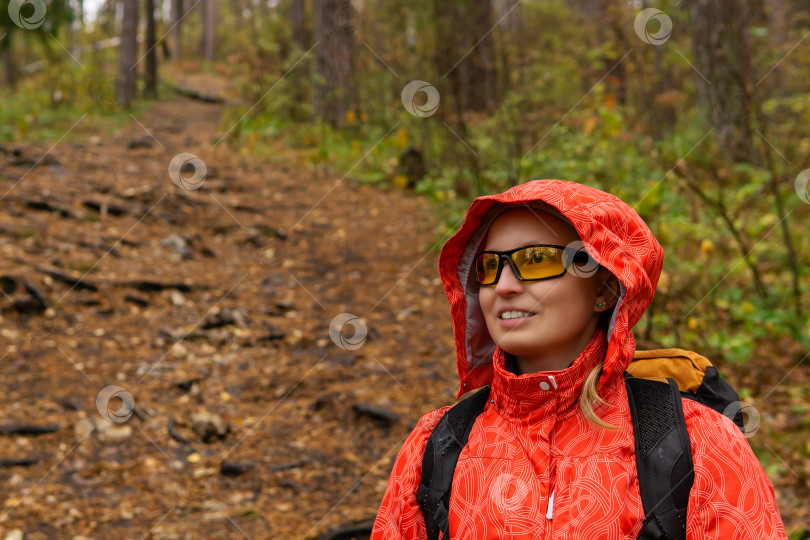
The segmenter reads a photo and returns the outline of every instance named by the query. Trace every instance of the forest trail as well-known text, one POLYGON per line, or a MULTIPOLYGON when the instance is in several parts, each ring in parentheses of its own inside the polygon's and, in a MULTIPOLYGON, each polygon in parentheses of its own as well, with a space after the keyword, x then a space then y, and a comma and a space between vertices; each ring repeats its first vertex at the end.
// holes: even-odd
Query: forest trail
POLYGON ((1 328, 0 439, 4 499, 0 505, 0 535, 19 528, 28 540, 52 538, 315 538, 339 524, 375 516, 397 450, 422 412, 452 402, 457 381, 449 309, 438 274, 434 215, 423 198, 400 190, 384 191, 303 166, 287 168, 267 159, 246 157, 219 138, 229 129, 221 124, 222 106, 176 96, 160 101, 115 133, 98 132, 90 119, 80 118, 67 137, 40 144, 8 145, 0 156, 0 238, 1 328), (183 151, 200 157, 208 172, 198 189, 182 189, 169 178, 169 162, 183 151), (351 322, 344 324, 342 348, 330 338, 330 324, 359 316, 368 330, 361 347, 351 322), (31 425, 47 433, 30 435, 31 425))

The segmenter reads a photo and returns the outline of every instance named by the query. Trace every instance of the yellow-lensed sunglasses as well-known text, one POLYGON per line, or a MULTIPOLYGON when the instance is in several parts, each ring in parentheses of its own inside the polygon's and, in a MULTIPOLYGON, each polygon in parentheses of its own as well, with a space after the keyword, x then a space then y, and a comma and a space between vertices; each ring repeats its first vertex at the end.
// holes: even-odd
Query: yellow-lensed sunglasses
POLYGON ((556 278, 564 275, 572 263, 585 264, 590 261, 590 257, 586 251, 572 247, 541 244, 532 244, 505 251, 484 251, 475 258, 475 275, 478 285, 489 287, 497 284, 503 269, 503 261, 507 261, 516 277, 522 281, 536 281, 556 278))

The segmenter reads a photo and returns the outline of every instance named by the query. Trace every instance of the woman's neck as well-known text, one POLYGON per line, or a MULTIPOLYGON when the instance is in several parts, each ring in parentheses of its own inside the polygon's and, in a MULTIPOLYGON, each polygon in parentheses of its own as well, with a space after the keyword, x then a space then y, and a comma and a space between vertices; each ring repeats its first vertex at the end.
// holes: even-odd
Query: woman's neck
POLYGON ((525 356, 515 356, 517 375, 536 373, 542 371, 555 371, 565 369, 571 366, 576 359, 585 349, 593 337, 598 327, 595 325, 590 331, 583 332, 577 340, 572 342, 566 347, 555 347, 548 351, 545 351, 541 354, 529 357, 525 356))

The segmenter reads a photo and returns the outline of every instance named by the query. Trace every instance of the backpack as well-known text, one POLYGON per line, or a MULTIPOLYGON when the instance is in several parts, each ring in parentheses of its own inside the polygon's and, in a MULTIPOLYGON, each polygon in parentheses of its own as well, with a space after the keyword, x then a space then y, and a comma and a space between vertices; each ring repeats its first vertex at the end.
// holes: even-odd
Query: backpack
MULTIPOLYGON (((695 400, 723 414, 730 408, 735 411, 733 421, 744 433, 743 416, 739 406, 729 407, 735 403, 739 404, 739 397, 735 390, 719 376, 717 369, 705 358, 694 352, 674 348, 645 351, 637 351, 624 376, 633 425, 639 486, 645 518, 638 540, 685 540, 688 498, 694 479, 694 471, 688 434, 684 418, 681 397, 695 400)), ((417 497, 424 516, 429 540, 438 540, 441 531, 443 540, 449 540, 449 503, 456 462, 468 438, 476 417, 480 415, 489 399, 490 387, 486 386, 446 411, 428 438, 423 456, 422 471, 417 497)))

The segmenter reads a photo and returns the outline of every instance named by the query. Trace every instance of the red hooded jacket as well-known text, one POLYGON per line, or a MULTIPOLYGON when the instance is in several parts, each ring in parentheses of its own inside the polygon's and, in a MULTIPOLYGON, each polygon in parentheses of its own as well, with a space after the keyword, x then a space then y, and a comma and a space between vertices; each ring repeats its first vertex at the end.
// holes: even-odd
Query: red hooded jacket
MULTIPOLYGON (((443 247, 438 264, 453 318, 460 389, 458 395, 491 383, 491 400, 476 421, 456 466, 450 503, 450 535, 452 539, 637 539, 644 517, 638 484, 631 417, 622 375, 635 354, 635 342, 631 329, 651 303, 662 266, 664 252, 644 222, 631 207, 613 195, 581 184, 557 180, 533 180, 500 194, 478 197, 469 208, 463 226, 443 247), (566 218, 573 223, 587 251, 619 279, 621 293, 608 328, 597 330, 584 350, 569 368, 517 376, 505 368, 506 353, 491 340, 478 302, 477 285, 469 269, 491 222, 502 212, 514 204, 526 204, 566 218), (595 409, 602 419, 621 428, 613 432, 587 421, 579 407, 579 398, 586 375, 604 358, 604 369, 597 388, 607 404, 595 409)), ((688 504, 687 539, 754 540, 787 538, 775 502, 774 489, 742 433, 728 418, 694 401, 685 399, 682 405, 690 437, 695 477, 688 504)), ((426 539, 424 519, 416 498, 426 440, 447 407, 424 414, 403 446, 397 458, 370 538, 381 539, 426 539)))

